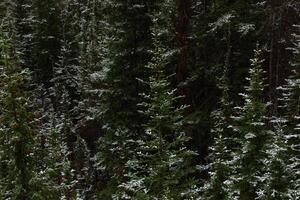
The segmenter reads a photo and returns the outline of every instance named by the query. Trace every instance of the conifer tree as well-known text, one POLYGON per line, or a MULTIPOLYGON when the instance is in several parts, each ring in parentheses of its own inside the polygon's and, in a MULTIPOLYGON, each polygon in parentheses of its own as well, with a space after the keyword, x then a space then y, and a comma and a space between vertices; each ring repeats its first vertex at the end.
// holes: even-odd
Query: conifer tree
POLYGON ((270 121, 274 127, 274 131, 270 132, 271 134, 272 142, 268 144, 267 155, 268 153, 268 159, 265 161, 268 167, 265 175, 266 177, 266 182, 264 187, 260 188, 260 199, 267 200, 281 200, 296 199, 297 195, 295 190, 293 181, 295 177, 293 170, 293 166, 291 162, 290 150, 290 146, 288 144, 288 138, 286 132, 286 120, 278 118, 276 118, 270 121))
MULTIPOLYGON (((60 184, 62 188, 63 193, 67 199, 87 199, 91 198, 90 194, 92 185, 91 180, 93 173, 90 162, 90 155, 85 142, 80 136, 81 135, 76 135, 74 122, 71 115, 72 110, 70 110, 70 98, 68 94, 67 89, 63 86, 62 98, 62 102, 63 107, 61 112, 56 112, 57 117, 56 126, 58 126, 57 130, 60 137, 61 141, 55 141, 60 145, 56 148, 61 148, 58 152, 61 156, 61 160, 57 160, 62 163, 61 165, 62 169, 60 170, 64 172, 61 176, 66 180, 60 184), (75 138, 75 141, 72 139, 75 138)), ((54 135, 49 138, 58 138, 54 135)))
MULTIPOLYGON (((287 142, 289 146, 288 156, 289 160, 288 164, 292 167, 292 171, 295 176, 291 177, 292 181, 291 186, 293 187, 292 191, 299 191, 300 185, 299 179, 300 159, 299 155, 300 145, 300 134, 299 130, 300 118, 300 104, 299 100, 300 92, 299 64, 300 58, 300 36, 299 32, 300 28, 299 26, 295 26, 296 31, 293 35, 294 39, 293 45, 290 49, 294 55, 291 61, 291 74, 287 80, 286 78, 286 83, 282 86, 277 88, 281 94, 281 96, 278 101, 280 106, 279 106, 282 117, 286 122, 284 128, 285 137, 287 137, 287 142)), ((300 192, 297 192, 298 197, 300 192)))
POLYGON ((150 59, 150 55, 148 49, 148 45, 151 46, 151 42, 149 29, 151 22, 149 15, 150 10, 156 1, 134 1, 126 2, 119 0, 106 0, 101 2, 104 13, 110 13, 109 15, 105 15, 101 23, 105 23, 105 28, 102 36, 101 65, 102 65, 98 72, 91 74, 96 78, 100 77, 101 91, 96 90, 101 103, 97 108, 96 119, 102 122, 102 134, 99 141, 96 167, 101 171, 105 178, 103 189, 100 193, 100 198, 108 199, 112 198, 112 194, 117 190, 118 185, 125 181, 124 173, 125 163, 129 160, 133 159, 135 152, 135 147, 126 141, 133 140, 142 133, 141 125, 144 119, 138 111, 137 104, 140 100, 139 92, 143 90, 143 85, 136 79, 142 79, 145 75, 144 67, 150 59))
POLYGON ((57 61, 53 67, 53 77, 51 81, 53 84, 53 100, 54 107, 58 112, 64 110, 63 99, 63 95, 67 95, 70 101, 69 103, 68 110, 74 115, 77 105, 79 96, 78 92, 79 72, 79 53, 77 37, 78 33, 77 33, 79 25, 77 25, 78 21, 76 13, 76 9, 78 5, 76 1, 69 0, 63 2, 60 17, 61 23, 61 27, 60 54, 57 61), (67 92, 67 94, 62 93, 67 92))
MULTIPOLYGON (((291 68, 292 68, 290 77, 286 79, 286 83, 276 89, 280 95, 278 99, 278 104, 279 116, 273 116, 270 122, 273 128, 272 135, 272 143, 270 143, 267 151, 269 158, 267 162, 268 164, 267 182, 264 188, 262 188, 262 199, 297 199, 299 195, 299 183, 298 179, 299 169, 299 155, 298 157, 299 131, 298 129, 299 123, 298 115, 299 117, 299 82, 298 78, 299 70, 299 64, 297 64, 299 60, 299 37, 295 33, 294 38, 294 45, 291 49, 294 54, 294 58, 291 63, 291 68)), ((298 29, 296 25, 296 30, 298 29)))
POLYGON ((242 95, 244 99, 244 106, 235 108, 239 111, 238 117, 234 117, 236 125, 235 128, 238 135, 237 139, 238 147, 234 153, 233 161, 235 174, 233 176, 235 182, 234 187, 236 188, 232 192, 232 194, 241 196, 239 198, 243 200, 252 200, 259 197, 260 188, 264 186, 266 179, 265 174, 267 170, 266 162, 267 156, 267 144, 269 140, 269 132, 267 128, 265 114, 267 105, 263 99, 263 92, 264 88, 262 64, 263 60, 261 59, 262 51, 258 48, 254 51, 255 55, 251 61, 250 78, 248 79, 250 83, 246 88, 246 93, 242 95))
POLYGON ((32 15, 32 0, 13 0, 11 4, 12 16, 14 19, 14 23, 16 34, 15 38, 13 38, 14 42, 13 46, 19 54, 22 67, 24 68, 28 68, 32 67, 32 59, 33 41, 32 41, 34 37, 32 26, 33 26, 32 15))
POLYGON ((231 165, 230 162, 233 143, 232 139, 233 135, 232 130, 230 127, 232 123, 231 117, 231 112, 232 106, 230 101, 229 86, 229 72, 230 68, 231 44, 231 28, 229 23, 227 33, 227 53, 225 63, 223 70, 223 75, 220 81, 219 87, 222 91, 222 95, 220 103, 220 108, 213 113, 212 116, 214 120, 214 125, 212 131, 214 142, 213 146, 211 148, 211 163, 209 168, 209 172, 211 176, 210 180, 203 187, 204 193, 202 197, 204 199, 209 199, 213 200, 222 199, 230 199, 230 192, 229 188, 230 182, 231 165))
POLYGON ((101 99, 104 88, 104 80, 106 75, 107 69, 107 57, 103 55, 107 53, 108 49, 105 47, 106 42, 108 42, 107 38, 105 37, 106 33, 107 22, 103 18, 103 14, 105 11, 105 4, 98 0, 94 0, 81 4, 81 16, 79 21, 80 27, 80 32, 78 35, 79 49, 80 53, 79 60, 80 66, 79 79, 80 77, 79 85, 81 94, 86 98, 82 98, 80 104, 81 113, 80 119, 82 124, 86 123, 93 120, 100 124, 102 120, 99 120, 99 116, 101 116, 101 107, 102 103, 101 99))
POLYGON ((46 108, 42 106, 41 107, 45 114, 42 117, 43 125, 39 128, 42 134, 44 139, 44 145, 47 150, 44 155, 45 159, 45 165, 47 166, 50 180, 51 180, 50 184, 56 185, 58 198, 62 198, 68 200, 75 199, 76 195, 75 187, 76 181, 72 164, 71 159, 71 152, 68 143, 68 138, 70 134, 70 127, 72 124, 66 110, 68 106, 67 102, 66 93, 62 96, 65 106, 62 113, 57 114, 51 106, 46 108))
POLYGON ((187 107, 182 105, 179 109, 175 107, 175 102, 181 98, 176 95, 177 90, 172 90, 170 82, 170 76, 166 75, 166 68, 176 52, 170 45, 172 27, 169 22, 172 17, 172 13, 168 10, 175 7, 174 1, 163 1, 157 4, 157 8, 152 17, 153 22, 152 33, 154 46, 152 51, 153 57, 146 67, 149 71, 150 75, 149 79, 141 80, 141 82, 149 87, 149 92, 141 93, 143 100, 140 112, 146 116, 147 120, 143 127, 144 133, 137 137, 137 141, 129 141, 135 149, 137 153, 135 157, 127 162, 125 166, 125 176, 128 180, 120 185, 120 199, 192 199, 196 198, 198 192, 196 182, 191 176, 195 169, 191 164, 191 160, 196 153, 187 149, 186 144, 189 139, 184 129, 183 110, 187 107))
POLYGON ((29 199, 48 199, 55 198, 55 186, 46 184, 51 180, 47 178, 47 166, 45 166, 43 156, 44 150, 41 146, 42 142, 42 138, 38 130, 38 121, 37 114, 34 110, 34 99, 29 89, 30 85, 30 73, 27 68, 22 70, 18 54, 12 46, 11 43, 14 33, 12 26, 11 14, 7 12, 7 17, 2 21, 0 45, 1 51, 1 74, 0 97, 0 117, 1 125, 0 129, 1 151, 0 149, 1 165, 0 182, 1 198, 6 199, 18 199, 22 200, 29 199))

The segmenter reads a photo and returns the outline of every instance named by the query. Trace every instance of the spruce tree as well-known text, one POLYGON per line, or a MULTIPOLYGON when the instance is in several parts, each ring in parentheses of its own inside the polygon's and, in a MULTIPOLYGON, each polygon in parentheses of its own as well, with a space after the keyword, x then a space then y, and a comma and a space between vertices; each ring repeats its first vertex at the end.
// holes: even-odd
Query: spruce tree
POLYGON ((44 114, 41 118, 41 120, 43 123, 40 128, 43 137, 45 149, 48 151, 44 154, 45 162, 46 167, 47 165, 49 177, 51 181, 49 184, 56 185, 58 198, 61 198, 69 200, 76 198, 76 178, 74 172, 74 168, 72 164, 72 159, 69 142, 68 138, 70 137, 70 127, 73 125, 68 114, 67 92, 65 90, 63 97, 62 95, 63 102, 65 106, 62 108, 62 112, 56 113, 54 108, 50 106, 46 107, 40 106, 44 114))
POLYGON ((176 53, 170 44, 172 27, 168 21, 172 18, 172 14, 169 10, 175 7, 173 1, 163 1, 157 4, 157 8, 152 17, 153 22, 152 33, 154 46, 152 52, 152 58, 146 67, 149 71, 150 75, 149 79, 139 80, 149 87, 149 92, 141 93, 143 101, 140 105, 140 112, 146 117, 147 121, 143 127, 144 132, 134 141, 129 141, 135 149, 136 153, 135 157, 127 162, 125 166, 125 177, 128 179, 118 187, 122 190, 119 195, 121 199, 192 199, 196 198, 198 192, 196 182, 192 176, 196 169, 190 164, 195 153, 187 149, 186 145, 189 140, 189 138, 184 130, 183 112, 187 106, 176 108, 175 104, 182 97, 176 96, 177 90, 172 89, 170 82, 171 77, 167 75, 167 69, 166 68, 176 53))
POLYGON ((266 163, 268 167, 265 175, 266 177, 266 182, 264 186, 260 188, 260 193, 259 199, 268 200, 281 200, 296 199, 297 195, 294 186, 294 181, 295 175, 293 172, 293 166, 291 162, 290 147, 288 143, 288 138, 286 132, 286 120, 278 118, 276 118, 270 121, 274 127, 274 131, 271 131, 271 140, 272 142, 268 144, 267 152, 268 156, 266 163))
MULTIPOLYGON (((299 37, 295 33, 293 47, 289 49, 292 50, 294 54, 294 58, 291 62, 291 74, 284 84, 281 86, 277 87, 277 92, 280 96, 278 98, 278 116, 273 116, 269 124, 273 127, 272 136, 272 143, 270 143, 267 152, 269 156, 268 162, 268 175, 267 182, 264 188, 262 188, 262 199, 297 199, 299 195, 299 175, 299 158, 298 154, 299 136, 299 132, 298 128, 299 124, 299 100, 300 90, 298 76, 299 72, 298 68, 300 64, 297 64, 299 60, 299 37)), ((296 30, 300 28, 295 26, 296 30)))
POLYGON ((227 27, 227 53, 224 67, 223 68, 223 75, 220 82, 219 86, 222 91, 222 95, 220 103, 220 108, 211 114, 214 120, 212 131, 214 143, 211 148, 211 155, 210 153, 211 162, 209 165, 209 169, 210 179, 203 187, 204 193, 202 197, 204 199, 209 199, 213 200, 222 199, 230 199, 230 192, 229 188, 230 182, 231 167, 232 167, 230 163, 231 159, 231 154, 233 147, 233 135, 231 127, 232 122, 231 118, 231 114, 232 106, 230 100, 229 75, 230 66, 231 46, 231 28, 230 22, 227 27))
POLYGON ((246 88, 246 93, 242 95, 244 99, 244 106, 240 107, 236 107, 239 113, 234 119, 236 124, 235 127, 238 135, 237 139, 238 146, 233 155, 234 173, 233 178, 235 182, 232 194, 239 196, 240 199, 245 200, 252 200, 259 197, 260 188, 262 188, 266 182, 266 178, 265 174, 267 169, 266 163, 267 155, 267 144, 269 141, 269 132, 267 128, 265 116, 267 105, 264 101, 263 94, 264 89, 262 63, 265 62, 261 59, 262 51, 258 48, 254 51, 255 55, 251 61, 250 78, 248 79, 250 83, 246 88))
POLYGON ((29 199, 47 199, 55 198, 55 186, 46 184, 50 181, 47 177, 47 167, 44 163, 44 149, 41 148, 42 140, 41 134, 38 131, 38 121, 37 113, 34 106, 34 100, 30 88, 31 82, 29 69, 22 69, 18 54, 12 46, 11 42, 14 34, 12 27, 11 13, 7 13, 7 17, 2 21, 0 45, 1 51, 1 62, 0 111, 0 117, 1 125, 0 129, 1 151, 0 149, 1 165, 0 182, 1 198, 6 199, 18 199, 22 200, 29 199))
POLYGON ((80 104, 81 113, 80 119, 82 124, 86 123, 93 120, 100 124, 99 119, 98 121, 101 111, 101 104, 102 106, 101 98, 103 90, 103 84, 105 75, 107 70, 105 62, 107 58, 104 56, 104 52, 108 50, 105 46, 106 41, 105 39, 106 29, 102 27, 107 27, 105 21, 102 16, 105 10, 105 7, 101 1, 97 0, 85 2, 80 4, 81 8, 80 11, 81 13, 79 23, 79 28, 80 28, 78 36, 79 47, 80 57, 79 55, 80 70, 79 74, 80 79, 79 83, 80 87, 80 92, 86 98, 82 98, 80 104))
MULTIPOLYGON (((296 31, 293 35, 294 40, 293 45, 290 49, 293 53, 293 57, 291 61, 291 75, 286 80, 285 84, 277 88, 281 94, 279 100, 279 111, 283 118, 286 122, 284 127, 284 131, 287 138, 287 142, 289 146, 288 156, 289 160, 288 164, 292 167, 292 169, 294 176, 290 178, 292 181, 291 186, 293 187, 292 191, 299 191, 300 185, 299 179, 300 159, 299 155, 300 145, 299 118, 300 112, 300 104, 299 100, 300 92, 299 63, 300 59, 300 36, 299 32, 300 28, 299 26, 295 26, 296 31)), ((299 196, 299 192, 295 193, 299 196)))
POLYGON ((149 28, 151 24, 149 13, 153 5, 156 1, 136 1, 125 2, 121 0, 106 0, 101 2, 103 13, 110 13, 105 15, 101 23, 105 24, 105 28, 102 36, 101 65, 101 69, 92 74, 92 78, 101 79, 95 83, 100 83, 100 89, 94 90, 101 104, 98 104, 95 118, 102 123, 101 137, 99 138, 98 153, 96 156, 96 165, 98 169, 104 177, 102 189, 99 193, 99 198, 110 199, 113 193, 118 190, 118 185, 125 181, 124 171, 126 162, 134 157, 136 148, 126 141, 133 140, 142 133, 141 125, 143 121, 143 117, 138 111, 137 104, 140 100, 139 92, 144 90, 144 86, 136 79, 141 79, 147 75, 143 69, 151 57, 148 46, 151 46, 151 41, 149 28))

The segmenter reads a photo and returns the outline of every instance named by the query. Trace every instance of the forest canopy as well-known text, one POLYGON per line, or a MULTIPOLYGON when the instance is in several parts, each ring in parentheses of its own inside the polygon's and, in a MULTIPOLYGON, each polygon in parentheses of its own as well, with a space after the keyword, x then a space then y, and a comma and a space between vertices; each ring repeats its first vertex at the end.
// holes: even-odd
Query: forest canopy
POLYGON ((0 5, 0 199, 8 200, 219 200, 300 200, 300 2, 296 0, 138 0, 1 0, 0 5))

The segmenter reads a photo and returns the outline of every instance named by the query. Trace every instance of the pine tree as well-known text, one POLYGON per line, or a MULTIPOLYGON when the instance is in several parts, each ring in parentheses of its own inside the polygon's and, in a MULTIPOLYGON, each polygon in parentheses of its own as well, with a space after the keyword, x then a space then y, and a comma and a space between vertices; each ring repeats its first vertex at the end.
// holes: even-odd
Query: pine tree
POLYGON ((14 47, 19 54, 22 67, 25 68, 31 68, 33 63, 32 62, 33 56, 32 58, 33 36, 34 38, 33 32, 32 25, 33 27, 32 14, 32 1, 30 0, 13 0, 11 5, 12 15, 14 18, 14 23, 16 34, 15 38, 13 38, 14 42, 13 43, 14 47))
POLYGON ((56 113, 53 107, 48 107, 40 106, 44 114, 41 118, 42 124, 40 127, 40 131, 43 137, 43 141, 44 147, 47 150, 44 155, 44 160, 48 175, 50 180, 48 184, 54 185, 57 191, 57 196, 54 198, 62 198, 67 200, 76 199, 76 191, 75 186, 77 182, 74 172, 75 171, 71 161, 72 155, 71 157, 70 145, 68 145, 68 140, 70 133, 70 126, 72 126, 67 110, 69 105, 67 102, 67 92, 65 92, 62 98, 65 105, 61 113, 56 113))
POLYGON ((81 5, 81 13, 85 13, 80 16, 79 25, 80 23, 80 30, 78 36, 79 45, 80 53, 79 60, 81 68, 80 69, 80 83, 81 94, 85 96, 86 98, 81 99, 81 123, 84 124, 88 122, 93 120, 97 121, 98 118, 101 114, 101 95, 103 91, 103 84, 107 69, 105 68, 107 67, 105 63, 106 57, 103 55, 105 50, 109 50, 105 48, 105 44, 106 40, 104 40, 106 31, 103 27, 107 27, 105 21, 102 16, 105 10, 102 2, 98 0, 92 0, 94 1, 89 1, 81 5))
POLYGON ((94 113, 96 114, 95 118, 102 123, 101 135, 98 146, 98 153, 96 157, 97 163, 97 167, 101 172, 105 180, 103 180, 104 184, 99 198, 110 199, 117 189, 120 184, 125 181, 124 171, 126 162, 134 158, 135 148, 128 141, 133 140, 142 133, 141 125, 144 119, 138 111, 137 104, 140 100, 139 92, 144 90, 144 86, 136 79, 141 79, 147 75, 142 68, 146 65, 150 58, 148 45, 151 46, 151 42, 149 28, 151 24, 149 13, 155 1, 134 1, 126 2, 119 0, 106 0, 101 2, 103 11, 111 14, 105 15, 101 23, 105 24, 105 28, 102 37, 101 62, 101 69, 92 74, 92 78, 101 79, 95 83, 100 83, 101 90, 95 90, 101 103, 94 113))
MULTIPOLYGON (((40 144, 39 148, 40 156, 40 161, 36 164, 43 173, 38 175, 37 180, 39 179, 43 181, 39 189, 35 194, 33 199, 60 199, 60 198, 68 200, 75 199, 76 193, 75 195, 74 188, 75 182, 73 172, 69 158, 70 153, 66 144, 65 134, 63 134, 63 126, 59 122, 61 121, 54 115, 53 109, 49 109, 39 120, 40 121, 39 125, 38 130, 40 134, 40 144)), ((38 112, 42 113, 42 107, 38 112)))
POLYGON ((267 106, 263 99, 263 91, 264 89, 262 63, 265 62, 261 59, 262 51, 257 48, 255 51, 255 57, 251 60, 252 64, 250 71, 249 86, 246 87, 246 94, 242 94, 245 102, 244 107, 235 107, 239 112, 238 116, 234 117, 236 125, 235 128, 238 135, 237 139, 238 147, 234 154, 233 161, 235 174, 233 176, 235 183, 235 189, 232 194, 238 193, 240 199, 245 200, 252 200, 258 198, 260 190, 264 185, 266 181, 265 175, 267 168, 266 164, 267 154, 266 150, 269 139, 269 132, 266 125, 266 119, 265 115, 267 106))
MULTIPOLYGON (((300 92, 299 64, 300 52, 300 41, 299 32, 300 28, 299 26, 295 26, 296 31, 293 35, 294 39, 293 45, 290 49, 294 55, 291 61, 291 74, 284 85, 277 88, 281 94, 281 96, 278 101, 279 101, 279 110, 282 117, 286 122, 284 128, 284 132, 287 138, 287 142, 289 146, 288 157, 291 160, 287 163, 291 165, 294 176, 289 179, 293 180, 291 184, 294 188, 293 187, 293 191, 299 191, 300 185, 299 179, 300 159, 299 155, 300 145, 299 119, 300 109, 300 104, 299 100, 300 92)), ((299 197, 299 192, 297 194, 299 197)))
POLYGON ((63 95, 67 95, 69 99, 69 105, 68 109, 71 113, 69 114, 75 115, 75 111, 78 103, 79 97, 78 91, 79 77, 79 50, 77 38, 78 32, 79 27, 76 14, 76 8, 79 6, 76 1, 69 0, 69 1, 63 1, 60 18, 62 27, 61 29, 60 54, 58 57, 58 60, 53 67, 53 77, 51 81, 53 84, 52 92, 53 90, 52 98, 56 100, 52 101, 57 112, 63 110, 64 105, 61 105, 64 103, 62 99, 63 95), (68 94, 63 94, 64 91, 68 94))
POLYGON ((137 153, 133 159, 128 161, 125 166, 125 176, 128 180, 119 186, 121 190, 119 199, 192 199, 196 198, 198 192, 195 179, 191 178, 196 169, 191 164, 192 159, 196 152, 187 149, 186 145, 189 138, 184 130, 183 112, 186 107, 175 108, 175 103, 181 98, 176 95, 177 90, 172 90, 170 83, 170 77, 166 75, 166 68, 176 52, 169 44, 171 39, 170 34, 172 29, 168 20, 172 19, 172 14, 169 10, 175 7, 173 1, 163 1, 158 4, 152 19, 153 20, 152 35, 154 43, 154 47, 152 51, 153 55, 152 59, 146 67, 149 71, 150 75, 149 79, 141 80, 141 82, 149 87, 149 92, 141 93, 144 101, 140 104, 142 113, 148 119, 143 128, 144 133, 139 136, 137 140, 133 141, 129 141, 135 149, 137 153))
POLYGON ((3 21, 1 29, 1 62, 0 111, 0 118, 1 124, 0 129, 1 151, 0 149, 1 165, 0 182, 1 198, 6 199, 18 199, 22 200, 29 199, 50 199, 54 197, 55 193, 55 187, 47 184, 48 180, 46 174, 47 166, 44 165, 44 160, 43 156, 44 150, 41 146, 42 142, 40 133, 38 131, 38 123, 37 112, 34 111, 34 100, 30 90, 30 73, 28 69, 22 69, 18 54, 12 46, 11 42, 14 34, 12 27, 11 13, 7 13, 7 17, 3 21))
POLYGON ((223 70, 223 75, 220 81, 219 86, 222 91, 222 95, 220 103, 220 108, 214 112, 213 112, 212 116, 214 120, 214 124, 212 130, 214 142, 213 146, 211 148, 211 161, 210 165, 209 172, 211 176, 207 183, 203 187, 204 192, 203 199, 209 199, 213 200, 222 199, 230 199, 230 192, 229 187, 230 183, 231 163, 231 154, 233 143, 232 139, 233 135, 231 127, 232 121, 230 117, 231 115, 232 106, 230 101, 229 86, 229 72, 230 68, 231 44, 231 27, 230 23, 227 27, 227 53, 225 63, 223 70))
POLYGON ((268 170, 266 187, 262 188, 262 199, 297 199, 299 195, 298 189, 299 189, 298 173, 299 169, 299 161, 297 147, 299 143, 298 128, 299 98, 299 92, 298 67, 299 67, 297 59, 299 59, 299 37, 294 34, 294 45, 291 49, 294 53, 294 59, 291 63, 292 69, 291 76, 287 79, 285 84, 277 88, 277 93, 280 94, 278 100, 278 106, 279 116, 273 116, 270 122, 274 130, 272 132, 272 142, 269 146, 267 152, 269 156, 268 162, 268 170))
POLYGON ((288 143, 288 138, 286 134, 286 120, 278 118, 276 118, 270 121, 275 128, 271 135, 272 139, 272 143, 268 144, 267 152, 268 156, 266 163, 268 167, 267 171, 265 175, 267 180, 264 187, 260 188, 260 199, 267 200, 281 200, 296 199, 297 196, 295 191, 293 182, 294 178, 293 167, 291 163, 291 158, 289 154, 290 150, 288 143))

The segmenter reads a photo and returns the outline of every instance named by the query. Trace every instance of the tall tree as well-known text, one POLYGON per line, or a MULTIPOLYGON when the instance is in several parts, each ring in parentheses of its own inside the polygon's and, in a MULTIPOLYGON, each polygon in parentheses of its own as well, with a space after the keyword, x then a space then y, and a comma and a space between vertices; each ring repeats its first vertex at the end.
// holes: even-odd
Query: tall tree
POLYGON ((294 55, 291 60, 291 75, 286 79, 286 83, 281 86, 277 88, 281 95, 279 99, 278 98, 279 104, 279 112, 282 117, 286 120, 285 133, 288 138, 288 143, 290 146, 288 153, 291 159, 289 163, 291 163, 293 167, 293 172, 296 176, 294 178, 294 190, 297 191, 299 190, 299 175, 298 177, 300 167, 300 163, 299 152, 300 148, 299 125, 300 103, 299 99, 300 95, 299 60, 300 56, 300 27, 295 25, 295 31, 293 35, 293 45, 290 49, 294 55))
POLYGON ((274 118, 271 122, 274 127, 274 131, 270 132, 272 139, 272 143, 268 144, 267 152, 268 158, 266 161, 268 167, 265 175, 266 181, 264 187, 260 188, 260 193, 259 199, 273 200, 280 199, 280 200, 297 199, 297 193, 295 189, 295 184, 293 180, 295 180, 295 175, 293 171, 293 157, 290 153, 290 147, 288 143, 286 128, 286 120, 278 118, 274 118))
POLYGON ((51 181, 46 178, 47 168, 44 164, 43 154, 44 149, 40 149, 42 144, 41 137, 37 129, 38 121, 37 114, 34 110, 34 100, 30 90, 30 74, 28 69, 22 69, 18 54, 11 44, 14 33, 13 29, 11 28, 12 22, 10 13, 7 13, 7 17, 2 25, 1 30, 1 78, 0 97, 1 95, 0 106, 0 117, 1 125, 0 132, 1 144, 0 148, 1 156, 1 198, 6 199, 18 199, 22 200, 29 199, 34 199, 53 198, 55 195, 55 187, 44 182, 51 181))
POLYGON ((21 63, 23 68, 27 68, 31 67, 33 63, 32 61, 33 57, 31 53, 32 53, 33 41, 32 41, 34 36, 32 27, 33 23, 32 16, 32 0, 14 0, 11 5, 12 15, 14 18, 14 23, 16 34, 13 45, 15 49, 19 52, 20 56, 21 63))
POLYGON ((119 186, 126 192, 120 194, 128 199, 194 199, 197 195, 197 188, 195 180, 190 177, 195 170, 195 167, 191 165, 192 158, 195 152, 187 149, 185 145, 189 139, 186 132, 184 131, 183 112, 186 107, 176 108, 175 103, 181 98, 176 95, 176 90, 172 89, 166 67, 170 64, 174 55, 176 52, 170 42, 173 28, 170 22, 172 13, 168 10, 175 7, 174 2, 169 0, 158 3, 158 7, 153 14, 153 22, 152 33, 154 46, 152 59, 146 67, 149 69, 150 77, 141 82, 149 87, 149 92, 140 93, 144 100, 141 104, 141 112, 146 116, 147 120, 143 127, 144 133, 138 136, 136 141, 128 141, 135 144, 135 151, 138 152, 134 158, 126 162, 126 175, 127 181, 119 186))
POLYGON ((236 108, 239 110, 239 115, 235 118, 237 125, 235 127, 239 135, 237 139, 239 149, 236 150, 233 158, 236 172, 233 176, 236 182, 235 187, 240 196, 240 199, 245 200, 252 200, 259 197, 259 190, 265 183, 265 175, 267 168, 265 161, 267 158, 266 148, 269 140, 269 132, 266 125, 266 112, 267 104, 264 102, 263 95, 264 88, 262 63, 265 61, 261 59, 262 51, 258 48, 254 51, 256 56, 251 60, 252 64, 252 68, 250 70, 249 86, 246 87, 246 93, 242 95, 245 101, 244 106, 236 108))
POLYGON ((231 199, 229 186, 230 186, 231 165, 231 154, 234 146, 233 141, 233 132, 230 126, 232 125, 231 115, 232 105, 230 97, 229 75, 230 67, 230 60, 232 51, 231 40, 231 26, 230 22, 226 25, 227 33, 227 53, 223 70, 223 74, 221 78, 219 86, 222 91, 222 95, 220 103, 220 108, 211 114, 214 120, 214 125, 211 131, 213 135, 214 142, 211 148, 211 155, 210 153, 211 162, 209 166, 209 170, 210 178, 203 188, 204 192, 202 199, 231 199))
POLYGON ((137 2, 133 1, 126 2, 119 0, 107 0, 102 2, 103 10, 104 13, 110 13, 105 15, 103 20, 106 26, 104 35, 102 39, 102 45, 104 56, 101 62, 102 68, 98 73, 94 73, 92 77, 103 77, 102 82, 103 83, 100 100, 102 103, 98 109, 96 118, 102 121, 102 135, 99 140, 98 164, 107 176, 107 183, 101 195, 102 198, 110 198, 117 186, 124 181, 124 167, 126 162, 133 158, 135 148, 125 141, 135 138, 142 133, 141 125, 143 121, 143 117, 138 111, 137 105, 140 101, 139 93, 145 88, 137 79, 143 79, 146 74, 144 67, 148 62, 151 57, 149 51, 151 45, 150 24, 151 26, 150 11, 156 1, 141 1, 137 2))

